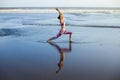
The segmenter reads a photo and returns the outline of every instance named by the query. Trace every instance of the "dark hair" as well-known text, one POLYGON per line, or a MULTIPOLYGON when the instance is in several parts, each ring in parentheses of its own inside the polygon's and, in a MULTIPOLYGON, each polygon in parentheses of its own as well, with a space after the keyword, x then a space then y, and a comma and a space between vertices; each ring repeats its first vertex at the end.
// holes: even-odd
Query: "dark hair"
POLYGON ((60 19, 60 15, 59 14, 58 19, 60 19))

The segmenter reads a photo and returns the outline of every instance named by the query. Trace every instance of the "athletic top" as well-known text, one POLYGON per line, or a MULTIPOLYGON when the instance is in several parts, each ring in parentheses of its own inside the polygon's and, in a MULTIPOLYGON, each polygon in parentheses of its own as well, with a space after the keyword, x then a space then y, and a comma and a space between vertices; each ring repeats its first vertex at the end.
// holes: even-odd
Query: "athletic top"
POLYGON ((65 26, 65 22, 63 22, 62 21, 61 26, 65 26))

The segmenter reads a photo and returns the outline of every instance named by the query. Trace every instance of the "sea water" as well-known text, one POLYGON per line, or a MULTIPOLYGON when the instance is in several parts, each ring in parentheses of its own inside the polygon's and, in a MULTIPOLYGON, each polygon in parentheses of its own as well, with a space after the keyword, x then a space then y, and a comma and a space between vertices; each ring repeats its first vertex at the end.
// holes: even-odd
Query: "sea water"
MULTIPOLYGON (((78 27, 83 26, 85 26, 90 27, 88 26, 99 27, 101 26, 106 27, 119 27, 120 23, 119 21, 120 17, 120 11, 119 7, 118 9, 96 9, 98 8, 94 9, 82 9, 76 8, 78 9, 74 8, 72 9, 68 8, 68 9, 66 8, 61 11, 64 13, 65 19, 66 24, 70 26, 80 26, 78 27)), ((0 12, 0 22, 2 25, 2 22, 6 22, 6 24, 7 26, 7 22, 9 24, 16 24, 14 23, 18 24, 18 23, 22 25, 43 25, 48 26, 46 25, 50 26, 58 24, 56 21, 58 14, 54 8, 50 9, 42 8, 44 9, 1 9, 0 12)), ((3 26, 4 27, 5 23, 3 26)))

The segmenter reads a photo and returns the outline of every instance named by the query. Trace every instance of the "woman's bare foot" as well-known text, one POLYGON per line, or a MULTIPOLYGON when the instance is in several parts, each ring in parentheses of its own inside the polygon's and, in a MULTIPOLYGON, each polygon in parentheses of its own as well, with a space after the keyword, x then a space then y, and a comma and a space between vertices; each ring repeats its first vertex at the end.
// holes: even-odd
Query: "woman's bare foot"
POLYGON ((52 40, 48 39, 47 42, 50 42, 52 40))

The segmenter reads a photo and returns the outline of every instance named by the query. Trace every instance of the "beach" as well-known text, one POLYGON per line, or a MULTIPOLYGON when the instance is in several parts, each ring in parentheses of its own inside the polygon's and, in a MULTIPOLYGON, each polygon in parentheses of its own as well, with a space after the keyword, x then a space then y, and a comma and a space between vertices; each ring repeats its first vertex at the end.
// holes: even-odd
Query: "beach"
POLYGON ((120 48, 120 16, 118 13, 90 12, 84 13, 86 12, 79 12, 75 13, 67 12, 64 11, 66 26, 66 30, 68 31, 72 31, 73 35, 72 34, 73 42, 69 44, 69 37, 68 35, 64 35, 57 39, 48 43, 47 41, 49 37, 55 36, 58 32, 60 28, 59 22, 57 19, 58 14, 49 12, 43 13, 24 13, 26 12, 20 13, 0 13, 0 66, 0 80, 120 80, 120 48))

